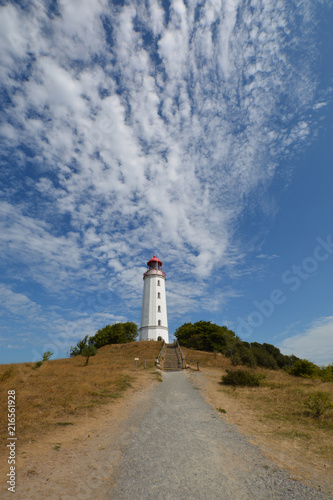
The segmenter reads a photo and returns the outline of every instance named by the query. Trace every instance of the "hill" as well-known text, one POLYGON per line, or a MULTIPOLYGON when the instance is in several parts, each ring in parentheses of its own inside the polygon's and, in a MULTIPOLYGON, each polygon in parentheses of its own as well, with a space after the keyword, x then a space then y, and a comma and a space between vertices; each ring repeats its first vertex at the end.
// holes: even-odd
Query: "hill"
POLYGON ((233 366, 231 360, 220 353, 207 352, 181 347, 185 361, 190 367, 192 382, 221 414, 225 418, 239 427, 241 431, 247 435, 252 442, 259 445, 267 454, 281 465, 304 477, 317 478, 319 483, 331 474, 333 469, 333 410, 328 410, 319 418, 305 404, 312 395, 324 393, 333 401, 333 383, 316 378, 295 377, 282 369, 274 370, 258 367, 251 369, 245 366, 233 366), (222 376, 228 370, 237 370, 239 369, 265 376, 264 382, 259 387, 238 387, 222 384, 222 376), (196 371, 198 361, 200 371, 196 371))
MULTIPOLYGON (((65 464, 67 455, 74 445, 87 450, 88 455, 106 453, 110 442, 104 439, 116 439, 124 407, 137 411, 136 400, 139 394, 149 398, 149 393, 146 389, 160 377, 153 364, 163 344, 159 342, 133 342, 125 344, 110 345, 100 348, 97 355, 89 360, 89 366, 84 366, 85 360, 82 356, 45 362, 37 369, 33 363, 0 365, 0 393, 2 414, 6 414, 7 390, 15 390, 17 406, 17 432, 19 447, 19 469, 29 479, 29 474, 37 474, 38 456, 43 464, 39 470, 53 470, 52 461, 61 457, 65 464), (93 439, 101 440, 96 451, 93 439), (139 358, 136 370, 134 358, 139 358), (147 360, 145 370, 143 360, 147 360)), ((322 482, 332 467, 333 433, 333 411, 329 410, 319 418, 310 413, 304 404, 311 395, 320 392, 328 394, 333 400, 333 383, 319 379, 295 377, 280 369, 272 370, 260 367, 234 366, 231 359, 218 352, 210 352, 182 347, 185 363, 191 367, 187 372, 195 386, 219 413, 221 417, 233 423, 274 460, 303 477, 317 477, 318 482, 322 482), (259 387, 234 387, 221 384, 221 378, 230 369, 239 369, 252 372, 267 377, 259 387), (196 371, 199 363, 200 371, 196 371)), ((77 474, 80 479, 80 467, 90 467, 91 460, 82 456, 77 466, 77 474)), ((1 431, 2 445, 6 445, 7 429, 3 426, 1 431)), ((6 461, 0 466, 9 469, 6 461)), ((45 483, 40 483, 43 490, 45 483)))
MULTIPOLYGON (((90 415, 102 405, 106 405, 119 398, 140 378, 142 385, 156 375, 154 362, 162 346, 162 342, 132 342, 125 344, 108 345, 99 349, 97 355, 90 358, 88 366, 84 366, 85 358, 78 356, 71 358, 46 361, 37 369, 34 363, 24 363, 8 365, 0 365, 0 385, 1 415, 7 414, 7 395, 9 390, 15 390, 17 424, 16 435, 21 442, 40 439, 41 435, 57 427, 71 425, 75 425, 75 420, 79 417, 90 415), (135 358, 139 358, 136 369, 135 358), (143 360, 147 360, 145 371, 143 360)), ((3 446, 8 436, 7 428, 1 425, 0 439, 3 446)))

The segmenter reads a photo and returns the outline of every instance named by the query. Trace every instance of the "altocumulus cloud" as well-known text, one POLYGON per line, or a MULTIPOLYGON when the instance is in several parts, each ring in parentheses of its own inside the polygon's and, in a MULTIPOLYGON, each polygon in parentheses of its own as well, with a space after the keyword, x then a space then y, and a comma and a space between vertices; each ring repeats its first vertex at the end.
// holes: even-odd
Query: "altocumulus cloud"
POLYGON ((167 259, 171 275, 180 255, 185 262, 181 276, 175 277, 170 299, 187 311, 206 294, 214 262, 227 269, 233 267, 242 253, 233 240, 235 223, 251 197, 270 184, 281 169, 281 158, 300 148, 311 132, 310 110, 325 105, 317 102, 317 83, 314 68, 316 48, 311 42, 316 26, 316 14, 323 2, 275 0, 243 2, 236 0, 193 2, 172 1, 169 8, 154 0, 115 5, 105 0, 91 0, 47 2, 32 0, 19 5, 9 2, 1 6, 0 31, 2 54, 0 59, 4 101, 2 136, 4 165, 2 171, 7 187, 1 205, 4 262, 20 262, 20 279, 37 283, 50 293, 74 296, 80 292, 92 293, 102 287, 107 287, 120 297, 125 296, 137 304, 142 262, 154 250, 167 259), (177 288, 191 274, 198 286, 182 298, 177 288))

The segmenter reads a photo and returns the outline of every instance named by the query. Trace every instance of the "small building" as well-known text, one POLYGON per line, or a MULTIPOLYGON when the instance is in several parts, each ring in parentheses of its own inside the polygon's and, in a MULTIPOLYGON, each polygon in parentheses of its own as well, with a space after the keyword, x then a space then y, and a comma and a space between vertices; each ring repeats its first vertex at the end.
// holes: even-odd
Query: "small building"
POLYGON ((141 322, 139 332, 140 336, 140 340, 164 340, 167 344, 169 341, 167 315, 166 296, 165 283, 166 279, 166 275, 163 271, 162 266, 162 262, 155 256, 147 262, 148 269, 143 275, 144 282, 142 307, 141 322))

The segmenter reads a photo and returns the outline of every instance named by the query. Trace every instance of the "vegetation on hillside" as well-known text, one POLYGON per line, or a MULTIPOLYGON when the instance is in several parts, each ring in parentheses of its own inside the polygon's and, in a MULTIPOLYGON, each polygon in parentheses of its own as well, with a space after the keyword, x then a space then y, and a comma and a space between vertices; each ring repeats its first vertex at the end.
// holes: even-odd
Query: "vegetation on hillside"
POLYGON ((279 349, 273 345, 265 343, 261 344, 257 342, 250 343, 242 340, 231 330, 224 326, 220 326, 208 321, 200 321, 195 323, 185 323, 176 330, 175 335, 181 346, 198 350, 212 352, 219 352, 228 357, 233 365, 244 365, 251 368, 260 367, 276 370, 277 369, 284 369, 293 375, 304 377, 318 377, 328 381, 333 380, 333 364, 324 368, 320 368, 309 361, 300 359, 293 355, 288 356, 281 353, 279 349))
POLYGON ((203 376, 196 377, 197 362, 205 378, 204 386, 210 400, 219 413, 225 414, 228 421, 240 426, 243 432, 254 437, 257 443, 261 443, 280 459, 285 460, 286 465, 290 464, 290 455, 294 452, 293 461, 304 464, 322 460, 328 468, 332 462, 333 438, 333 383, 320 378, 293 376, 286 370, 274 370, 258 367, 252 369, 245 366, 233 367, 231 360, 220 353, 196 350, 182 346, 183 357, 192 369, 190 375, 196 386, 200 385, 203 376), (304 462, 299 461, 304 458, 304 462))
POLYGON ((228 370, 227 368, 226 373, 227 374, 222 376, 222 383, 227 385, 238 386, 258 387, 262 384, 266 377, 266 375, 258 373, 251 371, 241 369, 235 370, 228 370))
POLYGON ((88 365, 90 357, 95 356, 97 353, 97 348, 92 344, 88 345, 86 345, 83 349, 81 353, 82 356, 86 358, 85 365, 86 366, 88 365))
POLYGON ((98 349, 106 345, 127 343, 135 341, 138 335, 138 326, 133 322, 127 322, 125 323, 116 323, 112 325, 108 325, 97 331, 95 335, 91 336, 86 335, 82 340, 78 341, 77 345, 70 348, 70 358, 81 354, 86 347, 91 345, 98 349))
MULTIPOLYGON (((9 365, 0 365, 0 414, 5 414, 8 403, 8 390, 15 390, 17 395, 17 414, 19 418, 19 438, 21 443, 37 439, 46 431, 65 425, 75 425, 78 417, 94 414, 95 409, 101 408, 119 398, 138 380, 142 385, 156 378, 155 369, 155 360, 162 346, 162 342, 133 342, 119 345, 106 346, 98 350, 98 355, 90 358, 88 366, 84 367, 83 357, 79 356, 71 358, 52 360, 43 363, 38 370, 33 369, 35 363, 22 363, 9 365), (134 361, 136 357, 141 359, 136 365, 134 361), (145 370, 143 360, 147 360, 145 370)), ((8 436, 7 427, 3 426, 0 430, 0 443, 3 447, 8 436)))
POLYGON ((36 369, 41 367, 44 362, 49 361, 49 360, 53 354, 51 351, 45 351, 42 358, 39 362, 38 360, 33 367, 33 369, 36 369))

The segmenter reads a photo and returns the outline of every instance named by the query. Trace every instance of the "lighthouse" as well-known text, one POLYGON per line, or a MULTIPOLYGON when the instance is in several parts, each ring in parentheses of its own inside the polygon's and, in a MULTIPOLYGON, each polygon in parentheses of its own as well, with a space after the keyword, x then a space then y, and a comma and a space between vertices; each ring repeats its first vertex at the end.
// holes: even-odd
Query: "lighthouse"
POLYGON ((143 275, 144 282, 142 307, 141 322, 139 331, 140 333, 140 340, 163 340, 167 343, 169 342, 168 329, 166 299, 165 283, 166 279, 166 275, 163 271, 162 266, 162 262, 155 256, 147 262, 148 269, 143 275))

